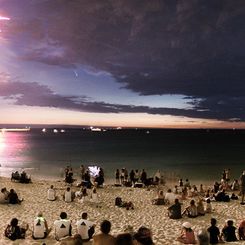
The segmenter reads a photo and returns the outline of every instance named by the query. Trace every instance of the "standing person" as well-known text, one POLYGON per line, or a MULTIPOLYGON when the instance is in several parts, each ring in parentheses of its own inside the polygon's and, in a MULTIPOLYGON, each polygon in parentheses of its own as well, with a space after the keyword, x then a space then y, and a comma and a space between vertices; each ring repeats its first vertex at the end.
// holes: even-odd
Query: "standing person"
POLYGON ((54 230, 55 235, 55 239, 58 240, 67 236, 71 236, 72 226, 71 227, 71 222, 68 218, 67 220, 67 213, 65 212, 61 212, 60 217, 60 219, 55 221, 54 224, 55 232, 54 230))
POLYGON ((85 242, 89 241, 92 237, 95 231, 94 229, 95 225, 95 223, 91 221, 87 220, 88 215, 87 214, 85 211, 81 216, 81 219, 76 222, 77 229, 77 233, 81 235, 83 241, 85 242))
POLYGON ((83 164, 81 164, 80 167, 80 174, 81 180, 84 180, 85 168, 83 164))
POLYGON ((141 178, 140 176, 141 182, 145 185, 146 185, 147 179, 147 174, 144 168, 141 173, 141 178))
POLYGON ((116 183, 116 184, 120 184, 120 173, 119 169, 116 169, 115 175, 116 183))
POLYGON ((219 229, 216 225, 217 224, 217 220, 215 218, 211 218, 211 226, 206 230, 209 232, 210 240, 210 244, 218 244, 221 239, 221 237, 219 229))
POLYGON ((38 216, 34 219, 33 228, 33 233, 32 235, 34 239, 43 239, 47 237, 49 229, 48 231, 48 225, 46 219, 43 217, 42 212, 40 212, 36 215, 38 216))
POLYGON ((129 175, 131 184, 134 185, 135 181, 135 171, 133 169, 131 170, 129 175))
POLYGON ((243 173, 240 178, 241 186, 241 197, 242 195, 241 200, 241 205, 244 205, 245 204, 244 200, 245 192, 245 171, 244 169, 243 173))
POLYGON ((124 182, 125 174, 125 170, 126 169, 122 168, 120 174, 121 183, 123 186, 124 182))
POLYGON ((55 192, 54 187, 55 186, 51 185, 47 192, 47 199, 50 201, 55 201, 56 199, 56 190, 55 192))
POLYGON ((115 237, 109 234, 111 229, 111 225, 110 221, 106 220, 105 220, 101 223, 100 227, 101 233, 94 236, 93 237, 93 245, 115 245, 115 237))

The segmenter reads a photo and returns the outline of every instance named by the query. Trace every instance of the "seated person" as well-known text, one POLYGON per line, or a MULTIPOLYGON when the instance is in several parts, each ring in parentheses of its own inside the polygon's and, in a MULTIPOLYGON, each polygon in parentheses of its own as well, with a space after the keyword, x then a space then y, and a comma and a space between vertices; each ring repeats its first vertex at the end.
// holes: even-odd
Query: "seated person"
POLYGON ((225 189, 221 189, 223 190, 218 191, 216 195, 215 196, 215 200, 218 201, 229 202, 230 201, 229 194, 228 196, 225 192, 225 189))
POLYGON ((211 199, 210 201, 209 197, 206 201, 206 208, 205 212, 207 213, 211 213, 212 211, 211 199))
POLYGON ((6 227, 5 232, 5 236, 11 240, 14 241, 17 239, 24 239, 25 237, 26 230, 28 229, 28 225, 25 226, 25 228, 18 226, 18 220, 17 218, 13 218, 8 226, 6 227))
POLYGON ((178 199, 175 199, 175 204, 174 204, 168 208, 168 212, 169 218, 174 219, 178 219, 182 218, 181 211, 181 204, 180 204, 178 199))
POLYGON ((109 234, 111 229, 111 225, 110 221, 106 220, 105 220, 101 223, 100 227, 101 233, 98 234, 93 236, 93 245, 100 245, 104 244, 109 245, 114 245, 115 243, 115 237, 109 234))
POLYGON ((19 182, 20 178, 20 175, 18 171, 14 172, 11 174, 11 181, 14 180, 18 180, 19 182))
POLYGON ((196 207, 195 202, 196 201, 192 200, 190 201, 190 205, 186 208, 182 214, 183 215, 185 215, 185 213, 188 217, 193 218, 197 217, 198 216, 197 205, 196 207))
POLYGON ((73 197, 72 192, 70 188, 71 187, 67 187, 67 188, 63 196, 65 202, 72 202, 73 201, 73 197))
POLYGON ((86 212, 85 212, 81 214, 81 219, 76 222, 77 228, 77 233, 81 235, 82 240, 85 242, 89 241, 92 237, 95 231, 94 229, 95 225, 95 223, 87 219, 88 216, 86 212))
POLYGON ((207 231, 208 230, 202 229, 200 230, 199 230, 197 234, 198 244, 201 245, 207 245, 211 244, 209 242, 209 235, 207 231))
POLYGON ((155 243, 153 243, 152 234, 151 230, 143 226, 141 227, 140 227, 134 236, 134 238, 139 244, 143 244, 152 245, 155 243))
POLYGON ((10 203, 9 202, 8 197, 9 193, 5 187, 1 189, 0 196, 0 204, 10 203))
POLYGON ((226 223, 226 224, 222 230, 222 235, 224 238, 224 240, 228 242, 237 241, 237 238, 235 232, 236 234, 235 230, 236 232, 236 227, 233 226, 233 222, 232 220, 228 220, 226 223))
POLYGON ((216 226, 217 222, 218 221, 214 218, 211 218, 211 225, 207 230, 209 233, 210 240, 209 238, 210 244, 215 244, 219 243, 220 240, 221 242, 221 236, 219 228, 216 226))
POLYGON ((19 178, 20 182, 21 183, 30 183, 31 182, 31 178, 29 177, 28 176, 25 171, 22 171, 21 175, 20 173, 20 180, 19 178))
POLYGON ((51 185, 47 192, 47 199, 50 201, 55 201, 56 199, 56 190, 55 192, 54 187, 55 186, 51 185))
POLYGON ((232 184, 231 189, 233 191, 238 191, 240 188, 239 183, 237 179, 235 179, 232 184))
POLYGON ((49 232, 48 225, 46 220, 43 216, 41 212, 40 212, 36 215, 38 216, 34 219, 33 228, 33 233, 32 235, 34 239, 42 239, 46 238, 49 232))
POLYGON ((164 205, 165 204, 163 191, 161 189, 158 193, 157 198, 152 200, 152 204, 157 205, 164 205))
POLYGON ((240 223, 238 231, 239 236, 239 240, 245 240, 245 220, 244 220, 240 223))
POLYGON ((19 204, 23 201, 19 199, 17 193, 13 190, 15 189, 10 189, 10 191, 8 195, 9 204, 19 204))
POLYGON ((117 235, 115 245, 135 245, 135 243, 134 243, 132 235, 129 233, 121 233, 123 234, 119 234, 117 235))
POLYGON ((176 198, 175 194, 173 193, 172 193, 171 189, 168 189, 167 193, 165 195, 165 203, 168 204, 173 204, 176 198))
POLYGON ((177 242, 178 241, 185 244, 196 244, 196 242, 194 232, 191 228, 191 224, 189 222, 185 222, 182 224, 182 228, 181 235, 177 238, 177 242))
POLYGON ((204 205, 202 199, 199 199, 198 203, 197 204, 197 211, 199 216, 204 216, 205 214, 204 205))
POLYGON ((67 220, 67 216, 66 212, 61 212, 60 217, 60 219, 55 221, 54 223, 54 227, 55 231, 54 230, 55 235, 55 239, 58 240, 67 236, 71 236, 72 226, 71 227, 71 222, 68 218, 67 220))

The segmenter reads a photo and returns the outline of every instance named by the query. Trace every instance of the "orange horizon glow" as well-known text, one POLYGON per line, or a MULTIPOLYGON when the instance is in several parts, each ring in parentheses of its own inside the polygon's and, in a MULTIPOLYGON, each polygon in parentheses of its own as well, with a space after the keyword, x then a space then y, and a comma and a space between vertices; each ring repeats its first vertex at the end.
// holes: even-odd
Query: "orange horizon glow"
POLYGON ((132 114, 128 113, 93 113, 65 110, 54 108, 19 106, 9 107, 7 106, 0 109, 1 116, 0 120, 0 124, 23 124, 28 126, 37 124, 42 125, 60 125, 83 126, 112 127, 143 128, 194 128, 216 128, 245 129, 245 122, 230 122, 211 119, 204 119, 190 118, 178 116, 162 115, 154 115, 143 113, 136 113, 132 114))

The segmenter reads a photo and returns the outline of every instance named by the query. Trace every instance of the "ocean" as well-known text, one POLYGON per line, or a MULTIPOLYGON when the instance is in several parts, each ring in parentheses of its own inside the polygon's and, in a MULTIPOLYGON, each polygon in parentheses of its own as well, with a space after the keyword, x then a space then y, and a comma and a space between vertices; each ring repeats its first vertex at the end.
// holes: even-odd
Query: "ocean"
POLYGON ((76 173, 81 165, 90 166, 94 165, 102 167, 105 172, 105 178, 110 179, 114 178, 114 173, 117 168, 138 169, 140 170, 144 168, 151 177, 159 168, 167 177, 197 180, 220 180, 222 171, 227 168, 231 168, 231 174, 232 178, 238 178, 245 167, 245 130, 225 130, 163 129, 129 129, 98 131, 94 131, 79 129, 72 129, 66 128, 63 133, 59 130, 55 134, 51 128, 44 132, 40 129, 32 129, 26 132, 0 132, 0 176, 10 176, 12 171, 24 169, 33 176, 50 179, 51 178, 59 179, 62 176, 64 167, 71 165, 76 173))

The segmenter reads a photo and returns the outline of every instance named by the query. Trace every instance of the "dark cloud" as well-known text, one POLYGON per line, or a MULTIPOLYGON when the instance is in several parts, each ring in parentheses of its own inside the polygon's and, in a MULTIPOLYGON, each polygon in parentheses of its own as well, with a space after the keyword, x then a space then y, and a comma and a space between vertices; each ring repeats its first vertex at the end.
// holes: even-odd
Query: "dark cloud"
POLYGON ((199 101, 198 107, 191 109, 159 108, 144 106, 125 105, 117 104, 112 104, 101 102, 92 102, 85 96, 63 96, 55 93, 49 88, 47 86, 41 85, 35 82, 29 83, 16 80, 11 80, 10 77, 3 73, 0 73, 0 97, 6 100, 9 100, 16 105, 36 106, 45 107, 50 107, 84 112, 107 113, 143 113, 165 115, 186 116, 196 118, 215 118, 218 113, 221 119, 233 121, 240 121, 245 119, 245 117, 241 109, 245 104, 244 98, 235 98, 230 102, 240 106, 237 109, 237 114, 239 117, 234 118, 232 113, 233 107, 231 106, 227 107, 222 98, 214 98, 215 102, 210 103, 212 106, 216 103, 218 107, 213 110, 202 109, 210 106, 206 104, 206 101, 199 101), (223 112, 218 105, 222 105, 223 112))
POLYGON ((145 110, 149 113, 172 114, 182 114, 197 117, 224 119, 239 118, 244 121, 245 107, 244 101, 245 81, 245 31, 245 0, 151 0, 104 0, 57 0, 47 1, 15 0, 7 1, 2 2, 2 7, 15 16, 17 20, 13 19, 11 25, 13 35, 18 35, 23 41, 27 38, 32 37, 29 49, 22 53, 22 57, 49 64, 70 66, 79 63, 110 72, 123 87, 143 95, 183 94, 195 100, 194 110, 154 109, 142 107, 130 107, 130 110, 145 110), (35 46, 41 42, 46 44, 41 48, 35 46), (48 50, 50 49, 60 51, 52 53, 48 50))

